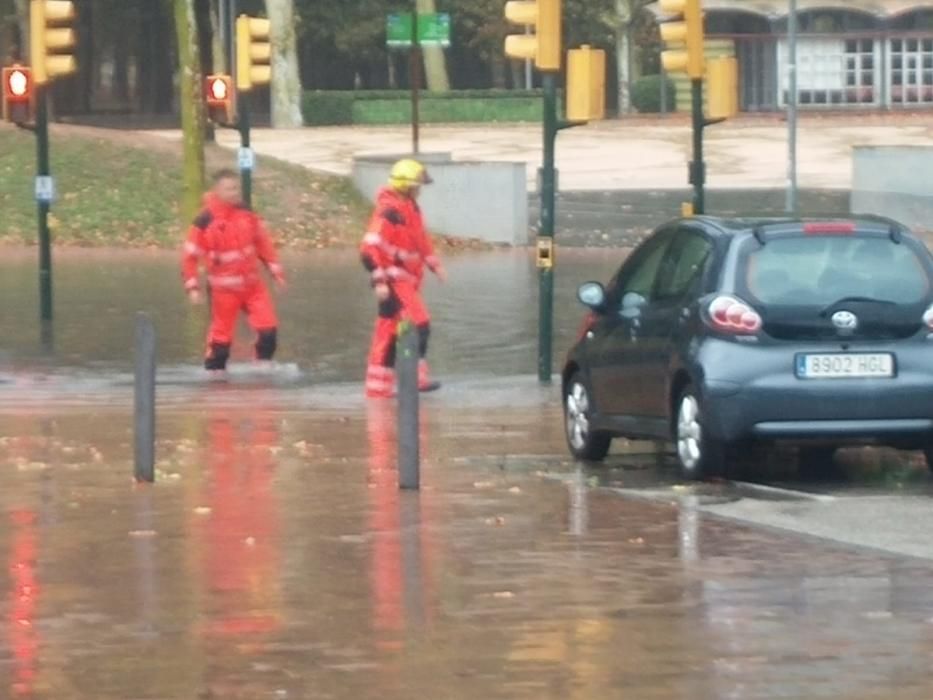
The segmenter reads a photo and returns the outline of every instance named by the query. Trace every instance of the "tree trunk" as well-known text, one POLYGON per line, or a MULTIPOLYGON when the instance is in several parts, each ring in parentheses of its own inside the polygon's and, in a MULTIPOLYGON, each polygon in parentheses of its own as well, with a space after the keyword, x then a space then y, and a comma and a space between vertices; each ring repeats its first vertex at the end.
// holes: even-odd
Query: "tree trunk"
POLYGON ((212 51, 212 68, 214 73, 218 73, 229 74, 227 62, 226 48, 223 40, 225 35, 229 28, 222 28, 220 22, 221 22, 219 0, 210 0, 210 23, 212 39, 211 47, 212 51))
POLYGON ((174 12, 179 56, 178 85, 183 137, 184 162, 183 167, 183 183, 184 189, 181 213, 186 220, 194 219, 201 205, 201 198, 205 188, 205 160, 204 149, 205 117, 202 96, 202 83, 199 46, 194 0, 174 0, 174 12))
POLYGON ((633 0, 616 0, 617 29, 616 36, 617 74, 618 108, 619 115, 631 112, 630 88, 631 84, 631 24, 633 16, 633 0))
POLYGON ((270 35, 272 54, 271 117, 273 128, 295 128, 304 125, 301 107, 302 91, 297 55, 294 13, 294 0, 266 0, 267 13, 270 21, 270 35))
POLYGON ((85 2, 77 5, 78 17, 78 33, 79 37, 78 46, 78 83, 80 110, 86 113, 90 113, 96 88, 97 67, 95 57, 96 35, 92 2, 85 2))
POLYGON ((28 64, 29 58, 29 19, 30 13, 29 0, 15 0, 18 32, 18 60, 28 64))
MULTIPOLYGON (((443 48, 439 46, 424 46, 422 50, 424 61, 426 79, 428 90, 432 92, 446 92, 450 90, 449 79, 446 64, 446 59, 443 48)), ((417 14, 433 14, 437 12, 435 0, 416 0, 417 14)))

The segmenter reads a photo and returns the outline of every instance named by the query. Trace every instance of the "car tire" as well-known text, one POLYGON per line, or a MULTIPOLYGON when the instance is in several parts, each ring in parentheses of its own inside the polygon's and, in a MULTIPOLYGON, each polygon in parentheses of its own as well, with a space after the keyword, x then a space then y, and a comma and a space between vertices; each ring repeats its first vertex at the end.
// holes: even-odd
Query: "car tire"
POLYGON ((704 426, 704 418, 702 404, 692 387, 688 386, 681 393, 676 403, 675 418, 673 429, 673 440, 682 478, 691 481, 701 480, 709 476, 720 475, 725 471, 727 448, 726 444, 709 436, 704 426))
POLYGON ((592 401, 590 392, 580 373, 575 373, 567 384, 564 400, 564 430, 569 450, 574 457, 581 460, 598 462, 603 460, 609 451, 613 435, 602 431, 596 431, 591 428, 591 422, 593 411, 592 401))
POLYGON ((835 465, 834 458, 837 448, 833 446, 818 446, 816 447, 802 447, 798 449, 798 469, 801 475, 811 478, 834 478, 839 476, 839 471, 835 465))

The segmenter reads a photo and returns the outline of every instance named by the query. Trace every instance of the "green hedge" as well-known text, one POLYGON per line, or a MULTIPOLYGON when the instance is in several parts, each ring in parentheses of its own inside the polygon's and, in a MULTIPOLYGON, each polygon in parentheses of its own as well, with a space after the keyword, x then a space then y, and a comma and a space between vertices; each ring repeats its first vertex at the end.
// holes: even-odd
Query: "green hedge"
MULTIPOLYGON (((633 106, 641 113, 661 113, 661 83, 662 77, 658 75, 649 75, 639 79, 632 85, 631 98, 633 106)), ((666 91, 666 110, 671 113, 677 110, 675 83, 668 78, 664 78, 666 91)))
MULTIPOLYGON (((420 92, 419 113, 422 122, 431 123, 540 121, 542 117, 541 91, 461 90, 442 93, 420 92)), ((305 125, 372 125, 409 123, 411 119, 410 93, 404 90, 388 91, 310 91, 305 93, 303 103, 305 125)))

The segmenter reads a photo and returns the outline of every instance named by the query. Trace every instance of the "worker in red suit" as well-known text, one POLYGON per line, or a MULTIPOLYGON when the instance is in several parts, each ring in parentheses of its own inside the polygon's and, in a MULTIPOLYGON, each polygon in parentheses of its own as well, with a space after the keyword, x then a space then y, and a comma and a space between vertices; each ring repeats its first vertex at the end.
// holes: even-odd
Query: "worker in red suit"
POLYGON ((239 175, 231 170, 222 170, 214 175, 212 189, 205 197, 205 206, 190 228, 184 248, 182 271, 185 288, 192 304, 200 304, 202 300, 198 277, 199 262, 204 260, 211 299, 211 322, 208 334, 205 368, 211 371, 223 372, 226 367, 234 337, 237 318, 241 311, 246 313, 251 327, 256 331, 255 358, 261 361, 272 360, 277 346, 277 317, 271 297, 260 275, 261 264, 267 268, 281 289, 285 287, 285 278, 273 243, 261 218, 242 204, 239 175))
POLYGON ((394 371, 396 339, 399 322, 405 319, 413 324, 418 330, 420 356, 418 376, 419 390, 430 391, 439 388, 440 384, 431 380, 426 356, 430 331, 430 317, 420 292, 426 266, 442 281, 446 281, 446 272, 435 252, 430 238, 425 230, 421 211, 417 203, 421 187, 432 182, 425 168, 419 161, 404 159, 395 163, 391 170, 388 186, 379 191, 374 211, 360 247, 363 266, 370 272, 371 281, 378 303, 378 313, 369 354, 365 387, 367 397, 390 397, 394 395, 394 371))

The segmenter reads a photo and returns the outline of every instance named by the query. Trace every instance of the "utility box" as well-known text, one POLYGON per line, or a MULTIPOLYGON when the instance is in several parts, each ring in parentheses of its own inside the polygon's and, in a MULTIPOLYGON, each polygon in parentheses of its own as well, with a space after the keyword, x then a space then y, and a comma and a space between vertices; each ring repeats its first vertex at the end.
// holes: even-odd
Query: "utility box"
POLYGON ((577 122, 585 122, 605 119, 605 105, 606 85, 606 55, 604 50, 591 48, 588 44, 576 49, 568 51, 567 78, 567 120, 577 122))
POLYGON ((738 63, 735 57, 720 57, 707 61, 707 118, 712 119, 728 119, 736 116, 739 111, 738 88, 738 63))

